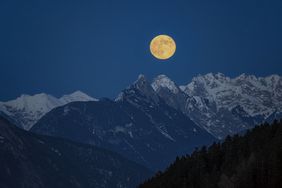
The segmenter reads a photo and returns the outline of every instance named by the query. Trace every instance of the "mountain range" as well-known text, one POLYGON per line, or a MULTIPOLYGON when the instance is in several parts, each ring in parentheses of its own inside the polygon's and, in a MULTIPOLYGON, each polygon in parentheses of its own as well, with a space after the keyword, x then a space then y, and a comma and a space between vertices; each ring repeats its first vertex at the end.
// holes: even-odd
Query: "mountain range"
POLYGON ((167 105, 163 99, 159 97, 145 77, 141 75, 137 81, 121 92, 118 98, 114 101, 107 99, 100 99, 99 101, 85 102, 73 102, 52 110, 43 117, 32 127, 31 131, 40 134, 70 139, 75 141, 94 145, 114 151, 153 170, 162 169, 175 159, 176 155, 182 155, 191 151, 197 146, 210 143, 216 139, 206 131, 197 125, 181 112, 167 105))
MULTIPOLYGON (((277 118, 282 117, 282 78, 277 75, 272 75, 265 77, 257 77, 253 75, 249 75, 243 74, 235 78, 231 78, 220 73, 215 74, 211 73, 204 75, 199 75, 193 78, 192 81, 185 85, 178 85, 165 75, 159 75, 150 83, 155 92, 160 97, 169 105, 174 108, 181 111, 199 126, 205 129, 217 138, 222 140, 226 135, 237 133, 253 127, 256 124, 266 121, 270 122, 277 118)), ((65 95, 59 99, 50 95, 43 93, 31 96, 27 95, 23 95, 16 99, 6 102, 0 102, 0 113, 13 121, 18 126, 28 130, 42 117, 48 112, 57 107, 76 101, 97 101, 97 99, 91 97, 81 91, 77 91, 69 95, 65 95)), ((119 95, 116 100, 120 97, 119 95)))
POLYGON ((220 73, 215 74, 210 73, 205 75, 199 75, 186 85, 178 85, 165 75, 160 75, 150 81, 141 74, 137 80, 125 89, 113 100, 104 98, 98 100, 79 91, 72 94, 64 96, 59 99, 47 94, 40 94, 32 96, 24 95, 15 100, 0 103, 1 114, 18 126, 39 134, 65 138, 78 142, 99 146, 116 152, 128 158, 153 170, 162 169, 178 155, 191 152, 193 148, 204 144, 208 144, 215 140, 224 138, 228 135, 243 132, 264 121, 270 122, 277 118, 282 117, 282 78, 276 74, 265 77, 259 77, 243 74, 235 78, 231 78, 220 73))

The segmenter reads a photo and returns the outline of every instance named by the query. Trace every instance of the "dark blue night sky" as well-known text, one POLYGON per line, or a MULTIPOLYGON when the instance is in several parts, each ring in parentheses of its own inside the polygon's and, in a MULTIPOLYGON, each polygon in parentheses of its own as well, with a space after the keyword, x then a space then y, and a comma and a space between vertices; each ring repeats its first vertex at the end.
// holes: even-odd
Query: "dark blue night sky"
POLYGON ((220 72, 232 77, 245 73, 261 76, 272 74, 282 74, 282 0, 234 0, 230 1, 192 0, 169 0, 116 1, 52 0, 17 1, 9 0, 0 0, 0 81, 1 89, 0 100, 6 100, 14 98, 23 93, 32 94, 44 92, 58 96, 78 90, 82 90, 94 97, 114 97, 124 88, 135 80, 141 72, 151 79, 159 74, 165 74, 179 84, 186 84, 194 76, 211 72, 220 72), (173 58, 166 61, 159 61, 152 56, 149 51, 149 42, 157 34, 169 34, 176 40, 177 50, 173 58))

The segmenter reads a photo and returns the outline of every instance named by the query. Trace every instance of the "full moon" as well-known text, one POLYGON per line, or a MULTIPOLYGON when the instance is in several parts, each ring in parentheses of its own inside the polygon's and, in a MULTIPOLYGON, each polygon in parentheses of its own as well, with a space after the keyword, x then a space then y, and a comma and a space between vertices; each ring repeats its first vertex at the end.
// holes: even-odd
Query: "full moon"
POLYGON ((150 44, 150 50, 153 56, 157 58, 158 59, 163 59, 161 60, 168 59, 173 56, 176 50, 176 44, 174 40, 170 36, 166 35, 159 35, 152 39, 152 40, 150 44))

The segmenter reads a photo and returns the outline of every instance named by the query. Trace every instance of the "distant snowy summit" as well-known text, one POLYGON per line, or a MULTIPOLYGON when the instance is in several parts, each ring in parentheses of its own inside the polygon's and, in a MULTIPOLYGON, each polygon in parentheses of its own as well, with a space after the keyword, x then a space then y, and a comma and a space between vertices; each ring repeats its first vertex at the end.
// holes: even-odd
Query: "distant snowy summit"
POLYGON ((9 101, 5 102, 0 102, 0 111, 3 116, 6 116, 18 126, 26 130, 28 130, 42 117, 48 112, 55 108, 66 104, 71 102, 80 101, 97 101, 97 99, 91 97, 84 93, 80 91, 75 92, 68 95, 61 96, 61 98, 57 98, 51 95, 43 93, 32 95, 22 95, 14 100, 9 101))

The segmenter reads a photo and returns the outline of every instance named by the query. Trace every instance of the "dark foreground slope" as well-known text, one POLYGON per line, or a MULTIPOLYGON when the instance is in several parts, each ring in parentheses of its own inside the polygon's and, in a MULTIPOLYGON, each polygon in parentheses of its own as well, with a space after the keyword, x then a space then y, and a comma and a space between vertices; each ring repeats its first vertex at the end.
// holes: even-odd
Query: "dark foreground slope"
POLYGON ((222 144, 214 144, 208 148, 203 147, 202 149, 195 151, 190 155, 177 159, 165 172, 156 174, 153 178, 149 180, 139 187, 144 188, 172 188, 176 187, 179 188, 183 187, 194 188, 280 188, 282 185, 282 121, 278 122, 276 121, 271 125, 265 124, 254 128, 253 130, 249 131, 243 136, 236 135, 232 137, 227 137, 222 144))
POLYGON ((78 187, 86 188, 91 187, 106 187, 110 188, 115 187, 134 187, 147 177, 150 173, 146 168, 125 159, 117 154, 95 147, 76 143, 65 140, 35 135, 19 129, 12 125, 0 116, 0 188, 19 188, 23 187, 34 188, 78 187))

